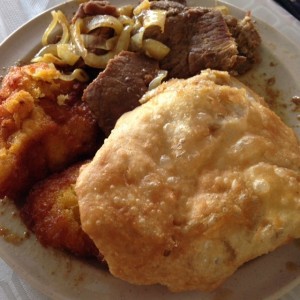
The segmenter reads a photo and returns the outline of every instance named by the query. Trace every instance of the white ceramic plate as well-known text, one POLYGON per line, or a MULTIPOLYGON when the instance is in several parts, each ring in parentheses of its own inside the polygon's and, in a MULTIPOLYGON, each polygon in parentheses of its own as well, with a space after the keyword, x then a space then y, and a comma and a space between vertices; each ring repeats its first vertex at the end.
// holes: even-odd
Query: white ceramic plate
MULTIPOLYGON (((134 286, 112 277, 109 273, 94 262, 81 261, 72 257, 51 249, 45 249, 32 236, 17 246, 0 239, 0 255, 14 270, 35 287, 54 299, 113 299, 132 300, 139 299, 148 300, 153 299, 196 300, 276 299, 300 283, 300 249, 296 242, 289 244, 269 254, 247 263, 242 267, 220 288, 212 293, 191 292, 175 294, 169 292, 166 288, 159 286, 134 286)), ((291 100, 293 96, 300 95, 300 88, 299 84, 300 70, 297 64, 300 58, 300 50, 276 31, 257 19, 257 25, 263 41, 262 52, 262 63, 241 79, 262 95, 274 102, 272 106, 283 118, 285 122, 294 128, 300 137, 298 114, 291 100)), ((6 68, 20 61, 25 62, 36 53, 40 46, 40 39, 51 18, 49 11, 48 11, 26 24, 7 39, 0 47, 0 63, 2 75, 6 72, 6 68)), ((10 202, 5 201, 0 204, 0 227, 6 227, 18 235, 22 235, 25 229, 19 218, 14 215, 16 210, 10 202)), ((57 7, 71 17, 77 7, 77 3, 69 2, 57 7)), ((242 18, 245 13, 235 7, 227 5, 233 15, 242 18)), ((118 5, 126 4, 131 0, 112 0, 111 3, 118 5)), ((201 1, 201 5, 215 5, 215 0, 201 1)), ((191 0, 190 4, 197 4, 198 0, 191 0)))

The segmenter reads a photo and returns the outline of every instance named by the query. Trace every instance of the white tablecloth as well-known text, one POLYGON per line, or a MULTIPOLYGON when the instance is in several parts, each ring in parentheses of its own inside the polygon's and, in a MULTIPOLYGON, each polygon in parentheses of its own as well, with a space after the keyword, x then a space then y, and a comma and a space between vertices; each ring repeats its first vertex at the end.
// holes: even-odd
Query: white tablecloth
MULTIPOLYGON (((259 1, 261 0, 224 0, 224 1, 246 10, 251 10, 253 15, 263 20, 290 39, 294 44, 300 45, 300 22, 271 0, 259 1)), ((0 0, 0 43, 15 30, 29 20, 33 18, 43 11, 52 7, 58 4, 66 2, 62 0, 0 0)), ((34 289, 22 280, 4 261, 0 259, 0 299, 43 300, 49 299, 34 289)), ((300 299, 300 286, 287 294, 282 300, 300 299)), ((1 56, 1 48, 0 53, 1 56)))

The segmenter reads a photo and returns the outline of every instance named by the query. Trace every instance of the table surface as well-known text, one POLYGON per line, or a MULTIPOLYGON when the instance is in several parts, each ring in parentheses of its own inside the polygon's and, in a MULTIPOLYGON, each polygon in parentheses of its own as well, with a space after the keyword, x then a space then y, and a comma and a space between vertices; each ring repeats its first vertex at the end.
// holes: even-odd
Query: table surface
MULTIPOLYGON (((223 0, 244 10, 250 10, 254 16, 263 20, 285 36, 296 45, 300 46, 300 22, 281 7, 277 3, 270 0, 261 1, 257 0, 223 0)), ((35 17, 42 12, 58 4, 66 2, 62 0, 1 0, 0 21, 0 43, 19 27, 29 20, 35 17)), ((33 288, 21 279, 4 261, 0 259, 0 299, 43 300, 50 299, 33 288)), ((300 285, 280 299, 284 300, 300 299, 300 285)))

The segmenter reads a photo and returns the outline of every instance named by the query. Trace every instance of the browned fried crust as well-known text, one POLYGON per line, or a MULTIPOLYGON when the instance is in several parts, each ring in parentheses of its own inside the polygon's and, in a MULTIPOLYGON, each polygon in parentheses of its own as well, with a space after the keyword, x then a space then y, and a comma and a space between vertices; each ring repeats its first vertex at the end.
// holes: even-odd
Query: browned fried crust
POLYGON ((200 290, 212 290, 216 288, 245 262, 272 251, 293 238, 300 238, 300 220, 299 216, 300 200, 300 145, 295 133, 282 122, 277 115, 265 106, 261 98, 225 72, 206 70, 199 75, 185 80, 172 80, 149 92, 143 98, 144 104, 122 116, 109 137, 90 163, 80 172, 75 189, 78 196, 82 227, 93 240, 105 258, 112 274, 126 281, 137 284, 163 284, 173 291, 200 290))
POLYGON ((91 239, 85 234, 81 228, 77 196, 74 191, 73 186, 77 178, 81 164, 76 164, 63 172, 52 176, 36 185, 31 191, 24 206, 21 211, 21 216, 28 228, 34 232, 42 245, 52 247, 69 251, 78 256, 83 257, 93 257, 98 256, 98 251, 91 239))
POLYGON ((77 81, 65 81, 57 78, 57 70, 45 63, 41 63, 20 67, 13 67, 3 81, 0 93, 0 197, 8 196, 14 198, 22 196, 34 183, 50 174, 61 170, 83 157, 92 155, 99 145, 99 130, 96 122, 87 104, 80 99, 86 85, 77 81))

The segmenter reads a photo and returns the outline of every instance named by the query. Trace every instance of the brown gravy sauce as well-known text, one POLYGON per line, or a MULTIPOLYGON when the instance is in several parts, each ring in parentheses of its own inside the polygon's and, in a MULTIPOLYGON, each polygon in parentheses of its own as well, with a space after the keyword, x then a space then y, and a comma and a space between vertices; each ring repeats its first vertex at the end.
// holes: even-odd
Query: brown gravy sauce
POLYGON ((213 291, 213 296, 212 300, 229 300, 233 294, 233 291, 231 289, 225 288, 219 288, 219 289, 214 292, 213 291))
POLYGON ((288 261, 288 263, 287 261, 285 265, 286 269, 287 270, 292 272, 299 271, 300 271, 300 265, 294 262, 288 261))
POLYGON ((20 235, 15 233, 9 229, 3 226, 0 226, 0 237, 2 237, 5 241, 14 245, 20 245, 23 241, 29 237, 29 232, 24 230, 23 235, 20 235))
MULTIPOLYGON (((15 232, 7 226, 0 224, 0 237, 5 241, 14 245, 20 245, 24 240, 28 239, 30 235, 29 231, 25 230, 21 233, 17 233, 15 232)), ((5 199, 0 199, 0 215, 3 215, 7 213, 7 205, 11 200, 7 198, 3 198, 5 199)), ((10 212, 10 218, 19 218, 19 213, 17 209, 16 209, 10 212)))

